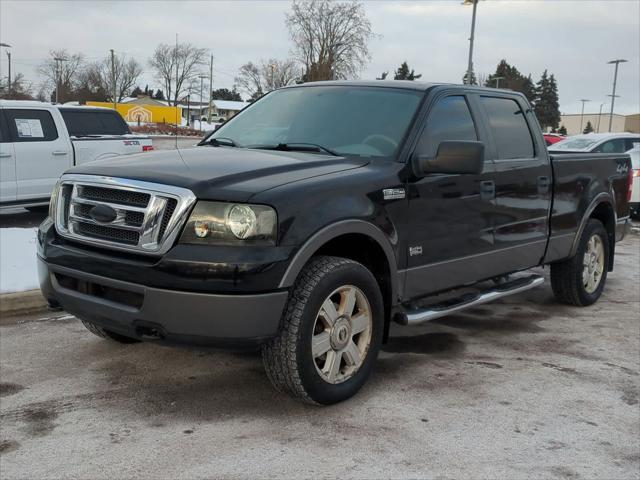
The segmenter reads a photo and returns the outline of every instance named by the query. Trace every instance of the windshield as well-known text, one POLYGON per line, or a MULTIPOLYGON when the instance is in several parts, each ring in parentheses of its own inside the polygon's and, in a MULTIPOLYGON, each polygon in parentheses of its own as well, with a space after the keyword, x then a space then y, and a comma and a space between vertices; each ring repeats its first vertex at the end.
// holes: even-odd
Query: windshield
POLYGON ((572 139, 570 138, 554 144, 551 149, 555 150, 564 149, 573 150, 577 150, 588 149, 596 144, 598 141, 597 139, 581 138, 576 138, 572 139))
POLYGON ((217 138, 220 144, 228 145, 232 141, 235 146, 250 148, 277 148, 287 147, 309 150, 314 145, 319 153, 334 152, 341 155, 356 155, 380 157, 392 156, 398 147, 420 103, 424 92, 392 88, 340 86, 312 86, 314 87, 291 88, 275 91, 267 95, 240 113, 208 138, 208 143, 217 138))

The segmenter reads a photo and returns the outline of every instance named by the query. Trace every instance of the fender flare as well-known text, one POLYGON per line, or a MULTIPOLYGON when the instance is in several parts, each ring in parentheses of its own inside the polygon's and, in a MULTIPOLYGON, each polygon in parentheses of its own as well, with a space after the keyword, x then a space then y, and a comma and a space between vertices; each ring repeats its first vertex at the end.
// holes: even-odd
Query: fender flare
MULTIPOLYGON (((612 209, 614 216, 614 229, 617 218, 614 206, 613 198, 609 192, 601 192, 591 201, 583 216, 573 241, 570 252, 570 258, 576 255, 580 239, 583 231, 594 210, 601 204, 608 204, 612 209)), ((614 245, 610 246, 613 250, 614 245)))
POLYGON ((398 272, 395 254, 388 238, 380 228, 363 220, 352 219, 337 222, 324 227, 311 236, 300 248, 293 257, 280 282, 279 288, 287 288, 293 285, 300 272, 317 250, 331 240, 345 234, 364 234, 376 242, 384 252, 389 266, 392 304, 396 304, 398 296, 398 272))

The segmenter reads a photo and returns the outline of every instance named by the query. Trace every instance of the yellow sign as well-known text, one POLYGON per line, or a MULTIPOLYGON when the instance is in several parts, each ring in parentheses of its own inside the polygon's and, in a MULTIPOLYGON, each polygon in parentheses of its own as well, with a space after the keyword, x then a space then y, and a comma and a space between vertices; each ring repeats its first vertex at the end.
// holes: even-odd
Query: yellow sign
MULTIPOLYGON (((156 123, 181 124, 182 110, 180 107, 166 106, 135 104, 130 103, 124 104, 116 104, 117 110, 123 117, 128 122, 138 123, 142 124, 147 123, 156 123)), ((113 108, 113 103, 89 101, 85 103, 89 106, 95 106, 113 108)))

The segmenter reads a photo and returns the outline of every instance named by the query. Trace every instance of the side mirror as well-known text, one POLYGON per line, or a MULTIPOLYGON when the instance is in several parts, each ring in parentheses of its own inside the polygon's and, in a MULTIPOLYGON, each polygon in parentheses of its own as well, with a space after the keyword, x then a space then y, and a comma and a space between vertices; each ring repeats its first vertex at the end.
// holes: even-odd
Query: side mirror
POLYGON ((484 162, 484 143, 476 141, 444 141, 439 144, 436 156, 432 157, 425 155, 418 155, 414 160, 414 170, 417 175, 422 176, 430 173, 453 174, 478 174, 482 173, 484 162))

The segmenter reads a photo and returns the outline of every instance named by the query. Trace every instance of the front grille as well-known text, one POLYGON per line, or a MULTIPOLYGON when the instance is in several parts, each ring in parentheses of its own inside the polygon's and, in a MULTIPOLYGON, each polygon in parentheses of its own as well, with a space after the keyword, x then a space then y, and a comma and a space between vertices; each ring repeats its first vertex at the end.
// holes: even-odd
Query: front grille
POLYGON ((138 232, 100 225, 91 224, 82 222, 77 222, 76 230, 81 234, 93 238, 103 239, 131 245, 137 245, 139 241, 140 235, 138 232))
POLYGON ((162 254, 170 248, 186 218, 190 208, 195 201, 195 197, 191 191, 182 188, 123 179, 82 175, 64 175, 61 180, 61 186, 56 205, 56 229, 61 236, 88 244, 148 254, 162 254))
POLYGON ((80 190, 81 197, 86 199, 139 207, 145 208, 149 204, 150 195, 146 193, 138 192, 127 190, 89 186, 82 186, 80 190))

